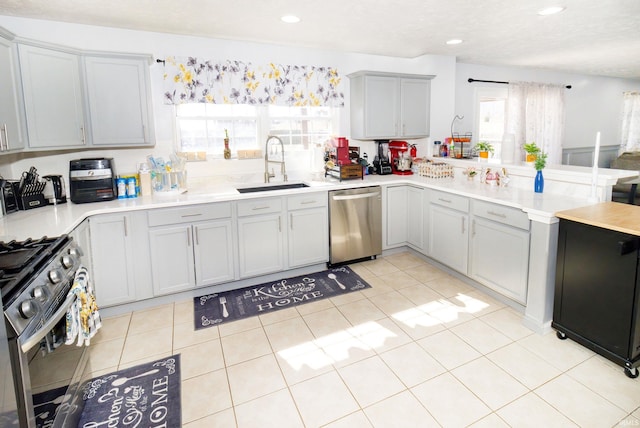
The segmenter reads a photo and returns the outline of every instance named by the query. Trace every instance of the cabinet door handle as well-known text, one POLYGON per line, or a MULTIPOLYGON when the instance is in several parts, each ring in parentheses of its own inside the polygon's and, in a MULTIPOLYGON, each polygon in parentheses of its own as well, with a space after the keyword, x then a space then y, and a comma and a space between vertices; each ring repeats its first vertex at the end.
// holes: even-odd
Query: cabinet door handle
POLYGON ((267 206, 257 206, 252 208, 253 211, 260 210, 268 209, 269 208, 268 204, 267 206))
POLYGON ((196 217, 203 215, 202 214, 202 213, 199 213, 195 214, 190 214, 180 216, 183 218, 196 217))
POLYGON ((282 232, 281 223, 281 216, 278 216, 278 231, 281 232, 282 232))
POLYGON ((466 233, 465 232, 465 219, 466 221, 465 217, 462 217, 461 220, 462 220, 461 223, 461 227, 462 225, 461 230, 462 234, 466 233))
POLYGON ((199 246, 199 229, 196 225, 196 227, 194 227, 195 235, 195 245, 198 246, 199 246))
POLYGON ((492 211, 488 211, 487 214, 497 217, 505 219, 507 218, 507 215, 503 213, 499 213, 492 211))
POLYGON ((473 218, 471 226, 471 230, 472 236, 475 236, 476 232, 476 220, 474 219, 473 218))
POLYGON ((84 125, 80 127, 81 133, 81 138, 83 146, 85 143, 86 145, 86 138, 84 125))
POLYGON ((312 204, 316 202, 316 200, 305 200, 307 201, 302 201, 300 202, 302 206, 303 205, 312 204))
POLYGON ((123 217, 124 225, 124 232, 126 238, 128 235, 128 224, 127 217, 123 217))
POLYGON ((6 123, 5 122, 0 130, 0 151, 9 150, 9 140, 6 123), (2 134, 4 134, 4 138, 3 139, 2 134))
POLYGON ((446 199, 439 197, 438 200, 445 203, 451 204, 452 202, 452 200, 448 199, 446 199))

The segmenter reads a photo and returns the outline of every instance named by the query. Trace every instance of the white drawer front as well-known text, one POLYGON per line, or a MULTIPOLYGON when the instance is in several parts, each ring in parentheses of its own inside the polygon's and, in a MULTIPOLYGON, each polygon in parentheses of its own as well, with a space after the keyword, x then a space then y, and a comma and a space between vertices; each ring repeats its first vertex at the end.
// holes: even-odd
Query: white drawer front
POLYGON ((472 211, 473 215, 481 217, 522 229, 529 230, 529 219, 526 213, 519 209, 500 205, 482 201, 474 200, 472 211))
POLYGON ((310 208, 321 207, 326 207, 328 204, 328 197, 327 193, 321 192, 316 193, 308 194, 303 195, 291 196, 287 198, 287 206, 288 210, 293 210, 310 208))
POLYGON ((183 223, 231 217, 231 203, 221 203, 217 204, 193 205, 178 208, 162 209, 154 209, 148 211, 148 222, 151 227, 156 226, 183 223))
POLYGON ((242 201, 237 202, 238 217, 264 214, 275 213, 282 211, 282 198, 268 198, 266 199, 257 199, 242 201))
POLYGON ((431 191, 430 202, 436 204, 447 207, 463 212, 469 212, 469 199, 466 197, 444 192, 436 191, 431 191))

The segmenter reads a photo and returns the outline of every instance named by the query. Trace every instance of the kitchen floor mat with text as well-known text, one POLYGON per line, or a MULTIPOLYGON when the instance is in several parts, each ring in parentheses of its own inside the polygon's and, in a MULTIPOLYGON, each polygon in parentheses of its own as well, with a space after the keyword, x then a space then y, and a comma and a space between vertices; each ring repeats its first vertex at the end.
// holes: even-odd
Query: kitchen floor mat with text
POLYGON ((90 427, 107 426, 138 426, 177 427, 181 425, 181 396, 180 355, 176 354, 170 357, 107 374, 91 379, 80 385, 80 394, 72 396, 65 395, 66 387, 59 388, 34 395, 34 405, 36 417, 36 427, 45 428, 53 425, 56 415, 64 419, 64 426, 90 427))
POLYGON ((196 330, 227 322, 267 313, 367 288, 372 287, 346 265, 324 271, 243 288, 224 292, 205 295, 194 298, 194 306, 195 326, 196 330))

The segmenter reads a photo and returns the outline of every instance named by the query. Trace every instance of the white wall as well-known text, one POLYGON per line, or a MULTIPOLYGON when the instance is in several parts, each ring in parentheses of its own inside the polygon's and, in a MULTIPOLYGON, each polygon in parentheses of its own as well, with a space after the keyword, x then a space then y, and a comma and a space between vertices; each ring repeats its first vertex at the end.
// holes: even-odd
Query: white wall
POLYGON ((465 116, 464 120, 456 124, 456 131, 473 131, 474 105, 474 90, 479 87, 500 87, 504 85, 481 83, 467 83, 469 78, 485 80, 506 81, 527 81, 556 84, 571 85, 571 89, 565 89, 565 133, 564 148, 595 146, 596 132, 601 131, 601 142, 603 146, 620 144, 620 129, 623 91, 640 89, 640 80, 621 79, 565 73, 536 69, 526 69, 515 67, 497 67, 460 63, 457 66, 456 89, 456 114, 465 116))
MULTIPOLYGON (((20 37, 89 50, 143 53, 162 59, 167 56, 193 56, 215 59, 235 59, 257 63, 276 62, 287 64, 316 65, 326 65, 337 67, 344 79, 345 105, 341 115, 338 135, 349 137, 349 82, 346 75, 359 70, 369 70, 436 75, 432 82, 432 105, 431 128, 434 135, 444 135, 454 109, 455 73, 455 57, 428 55, 410 59, 296 48, 264 44, 136 31, 0 16, 0 25, 20 37)), ((20 172, 32 165, 37 167, 41 175, 52 173, 68 174, 68 160, 80 157, 103 156, 114 157, 118 172, 133 172, 138 162, 143 161, 148 154, 166 156, 174 150, 174 125, 173 108, 163 104, 163 65, 154 63, 151 67, 154 117, 157 145, 152 149, 137 149, 70 152, 44 155, 34 154, 7 155, 0 158, 0 173, 6 177, 19 176, 20 172)), ((263 173, 263 162, 237 160, 227 161, 219 159, 189 164, 189 176, 225 175, 232 173, 263 173)), ((374 150, 374 143, 352 141, 351 145, 360 145, 363 152, 368 152, 372 161, 374 150)), ((428 139, 419 141, 419 154, 426 155, 428 139)), ((295 169, 296 165, 307 166, 305 162, 291 162, 287 169, 295 169)))

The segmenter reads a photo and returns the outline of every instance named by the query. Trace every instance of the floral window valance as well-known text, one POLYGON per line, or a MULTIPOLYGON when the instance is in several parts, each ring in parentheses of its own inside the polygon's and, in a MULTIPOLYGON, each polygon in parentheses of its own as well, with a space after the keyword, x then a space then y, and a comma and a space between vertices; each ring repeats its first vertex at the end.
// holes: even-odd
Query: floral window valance
POLYGON ((165 61, 164 86, 164 94, 165 104, 201 103, 234 104, 271 104, 291 106, 319 106, 344 107, 344 100, 341 78, 336 69, 331 67, 300 66, 275 64, 259 65, 232 60, 220 61, 203 60, 191 57, 185 58, 167 57, 165 61))

